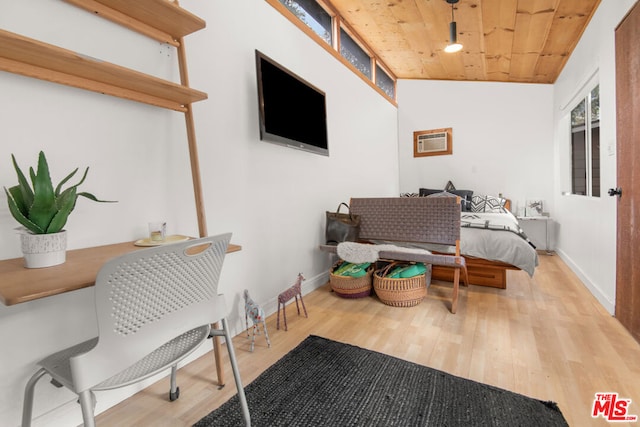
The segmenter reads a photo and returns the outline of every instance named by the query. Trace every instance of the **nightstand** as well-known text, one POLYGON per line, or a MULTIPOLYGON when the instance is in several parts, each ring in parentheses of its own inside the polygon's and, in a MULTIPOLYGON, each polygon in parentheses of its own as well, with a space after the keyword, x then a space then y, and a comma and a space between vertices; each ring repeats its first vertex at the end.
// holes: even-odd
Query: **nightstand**
POLYGON ((537 250, 544 250, 549 255, 554 251, 555 237, 555 231, 554 222, 552 218, 545 216, 538 216, 526 217, 518 216, 517 218, 522 229, 531 241, 536 247, 537 250))

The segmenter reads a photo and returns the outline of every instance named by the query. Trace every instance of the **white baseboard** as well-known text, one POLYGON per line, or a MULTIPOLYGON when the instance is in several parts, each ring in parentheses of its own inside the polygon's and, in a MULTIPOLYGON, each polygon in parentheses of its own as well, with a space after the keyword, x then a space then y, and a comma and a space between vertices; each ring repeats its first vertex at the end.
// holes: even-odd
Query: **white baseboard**
POLYGON ((611 316, 615 314, 615 301, 613 301, 603 293, 601 289, 592 281, 589 278, 575 262, 565 253, 561 250, 556 250, 556 253, 578 277, 586 287, 611 316))

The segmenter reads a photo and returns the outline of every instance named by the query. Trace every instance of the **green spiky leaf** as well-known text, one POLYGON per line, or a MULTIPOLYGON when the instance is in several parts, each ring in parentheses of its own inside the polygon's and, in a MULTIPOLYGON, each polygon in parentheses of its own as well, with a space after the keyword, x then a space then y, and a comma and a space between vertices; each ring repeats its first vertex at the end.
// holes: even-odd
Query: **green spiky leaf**
POLYGON ((64 196, 56 198, 57 212, 51 221, 46 231, 48 233, 55 233, 61 231, 66 223, 69 215, 73 211, 77 199, 76 192, 76 188, 73 187, 68 191, 63 192, 64 196))
POLYGON ((37 172, 34 181, 34 200, 29 212, 29 219, 44 230, 48 229, 49 224, 57 212, 54 193, 47 162, 43 152, 40 152, 37 172))
POLYGON ((23 192, 19 185, 8 189, 4 187, 5 191, 11 195, 16 206, 20 213, 26 217, 28 213, 30 205, 27 204, 24 199, 23 192))
MULTIPOLYGON (((21 194, 20 200, 24 207, 24 210, 20 205, 22 213, 26 214, 28 206, 29 208, 33 202, 33 192, 27 180, 22 171, 18 165, 14 155, 12 153, 12 160, 16 173, 18 177, 18 186, 11 188, 18 188, 21 194)), ((14 192, 12 192, 13 195, 16 196, 14 192)))
POLYGON ((32 232, 36 234, 44 234, 46 230, 44 230, 36 224, 29 220, 20 210, 16 202, 11 193, 5 188, 5 191, 7 195, 9 209, 14 218, 22 225, 32 232))
MULTIPOLYGON (((55 195, 56 197, 60 195, 60 192, 63 185, 68 181, 76 174, 79 169, 77 167, 76 169, 64 178, 57 186, 55 190, 55 195)), ((88 168, 87 168, 83 177, 80 183, 76 184, 76 187, 81 184, 84 180, 88 171, 88 168)))
POLYGON ((101 200, 97 198, 93 194, 85 192, 81 192, 76 194, 78 195, 76 196, 82 196, 93 201, 103 203, 115 203, 118 201, 102 200, 101 200))
POLYGON ((31 181, 31 185, 35 188, 36 174, 34 170, 33 167, 30 167, 29 170, 30 177, 31 181))

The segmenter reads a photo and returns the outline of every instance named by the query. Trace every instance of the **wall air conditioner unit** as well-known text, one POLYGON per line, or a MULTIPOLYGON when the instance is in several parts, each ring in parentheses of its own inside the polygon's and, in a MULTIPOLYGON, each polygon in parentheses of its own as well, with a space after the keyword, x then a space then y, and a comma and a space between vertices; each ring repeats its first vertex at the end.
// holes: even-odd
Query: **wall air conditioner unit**
POLYGON ((414 132, 414 157, 430 156, 437 155, 452 154, 452 128, 445 128, 426 131, 418 131, 414 132))
POLYGON ((418 153, 428 153, 445 151, 447 148, 447 132, 438 132, 440 133, 428 134, 418 136, 418 153))

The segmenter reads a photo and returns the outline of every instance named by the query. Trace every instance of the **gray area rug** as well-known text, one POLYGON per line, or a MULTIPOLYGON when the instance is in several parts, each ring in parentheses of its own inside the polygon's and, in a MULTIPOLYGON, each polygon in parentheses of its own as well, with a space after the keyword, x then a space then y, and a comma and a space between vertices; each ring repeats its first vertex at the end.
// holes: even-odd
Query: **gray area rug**
MULTIPOLYGON (((298 346, 269 368, 245 388, 253 426, 443 426, 568 426, 556 403, 538 400, 379 353, 316 336, 309 336, 298 346)), ((199 421, 195 426, 239 426, 244 425, 237 395, 199 421)))

